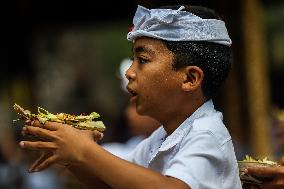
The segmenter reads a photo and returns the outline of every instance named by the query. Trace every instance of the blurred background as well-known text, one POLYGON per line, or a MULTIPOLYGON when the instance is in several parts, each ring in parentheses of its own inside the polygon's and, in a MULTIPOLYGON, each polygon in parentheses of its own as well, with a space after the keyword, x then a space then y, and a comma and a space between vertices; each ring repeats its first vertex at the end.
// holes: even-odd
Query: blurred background
POLYGON ((52 112, 81 113, 99 112, 107 128, 104 139, 101 143, 119 142, 124 143, 131 137, 125 112, 128 103, 127 94, 122 90, 119 72, 120 61, 131 56, 131 43, 126 40, 126 35, 132 24, 132 19, 138 4, 151 8, 167 5, 180 4, 202 5, 216 10, 224 18, 233 42, 233 69, 218 98, 215 99, 217 109, 224 112, 224 120, 232 136, 238 159, 242 159, 244 155, 248 154, 258 158, 269 157, 276 160, 284 155, 284 54, 284 0, 208 0, 172 1, 168 0, 138 1, 92 1, 88 0, 74 1, 19 0, 2 3, 2 32, 2 47, 0 84, 0 188, 10 189, 82 188, 70 174, 60 167, 55 167, 41 173, 27 174, 28 167, 38 154, 34 152, 21 151, 17 145, 21 138, 20 132, 22 124, 11 123, 17 116, 12 107, 16 103, 35 112, 38 105, 52 112))

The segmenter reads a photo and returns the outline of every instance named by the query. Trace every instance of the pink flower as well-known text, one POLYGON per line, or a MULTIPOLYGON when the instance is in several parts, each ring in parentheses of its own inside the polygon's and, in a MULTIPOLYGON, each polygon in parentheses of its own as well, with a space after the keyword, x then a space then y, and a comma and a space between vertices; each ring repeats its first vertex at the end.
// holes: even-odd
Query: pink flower
POLYGON ((134 25, 133 25, 127 29, 129 29, 129 32, 132 32, 134 28, 134 25))

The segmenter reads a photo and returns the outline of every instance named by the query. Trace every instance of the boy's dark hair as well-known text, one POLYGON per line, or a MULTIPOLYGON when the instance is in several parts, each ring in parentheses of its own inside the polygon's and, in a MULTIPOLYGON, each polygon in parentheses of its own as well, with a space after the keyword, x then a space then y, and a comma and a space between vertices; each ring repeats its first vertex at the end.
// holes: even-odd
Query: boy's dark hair
MULTIPOLYGON (((197 66, 203 70, 204 74, 204 78, 201 86, 204 96, 208 99, 214 97, 221 85, 228 75, 229 71, 231 67, 231 52, 230 47, 223 45, 211 42, 203 41, 184 41, 180 42, 174 41, 164 41, 167 47, 174 55, 173 65, 173 69, 177 70, 184 67, 189 66, 197 66)), ((196 6, 185 6, 184 10, 192 13, 204 19, 216 19, 221 20, 219 16, 212 10, 204 7, 196 6)), ((167 8, 176 10, 181 6, 165 6, 161 8, 167 8)))

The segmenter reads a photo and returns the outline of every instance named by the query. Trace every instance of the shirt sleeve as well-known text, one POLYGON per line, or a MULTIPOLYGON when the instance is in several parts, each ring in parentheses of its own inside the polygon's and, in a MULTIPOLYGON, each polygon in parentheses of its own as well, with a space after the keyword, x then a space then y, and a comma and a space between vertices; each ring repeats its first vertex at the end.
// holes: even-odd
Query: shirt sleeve
POLYGON ((149 138, 146 138, 135 147, 130 153, 125 156, 125 160, 142 166, 147 167, 147 160, 149 148, 149 138))
POLYGON ((153 141, 162 133, 164 133, 161 131, 164 131, 162 126, 161 126, 152 133, 149 137, 145 139, 137 145, 135 149, 129 153, 130 154, 126 156, 126 160, 139 165, 147 168, 149 164, 148 165, 150 158, 150 154, 149 154, 151 150, 153 141))
POLYGON ((220 145, 214 135, 208 131, 192 131, 190 135, 185 138, 188 140, 184 140, 181 144, 179 149, 175 156, 169 161, 168 168, 165 172, 165 175, 173 177, 178 179, 184 182, 188 185, 193 189, 204 189, 208 188, 213 189, 220 189, 222 185, 223 179, 223 171, 226 164, 224 161, 225 158, 220 145))

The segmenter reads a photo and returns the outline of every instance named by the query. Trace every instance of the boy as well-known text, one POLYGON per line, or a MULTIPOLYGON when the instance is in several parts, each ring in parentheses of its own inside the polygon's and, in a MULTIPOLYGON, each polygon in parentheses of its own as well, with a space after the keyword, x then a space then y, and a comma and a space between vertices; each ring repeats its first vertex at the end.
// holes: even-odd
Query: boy
MULTIPOLYGON (((133 62, 126 74, 129 81, 128 89, 132 96, 130 101, 136 104, 138 114, 151 116, 163 124, 148 138, 141 142, 135 150, 129 156, 126 161, 112 155, 101 148, 95 141, 100 138, 100 133, 76 130, 69 126, 51 122, 46 123, 42 128, 28 126, 24 128, 23 132, 46 138, 46 142, 40 141, 36 142, 22 141, 20 144, 22 148, 39 149, 45 153, 33 164, 30 171, 40 171, 55 163, 63 164, 83 183, 90 188, 112 188, 135 189, 172 188, 176 189, 201 188, 226 188, 230 189, 241 188, 233 145, 229 134, 222 121, 222 114, 215 110, 211 99, 228 74, 230 67, 230 49, 231 41, 228 35, 224 22, 220 20, 208 9, 190 6, 186 10, 184 6, 170 8, 154 9, 150 10, 139 6, 134 17, 134 29, 128 33, 128 40, 133 41, 133 62)), ((39 122, 34 122, 29 125, 38 126, 39 122)))

